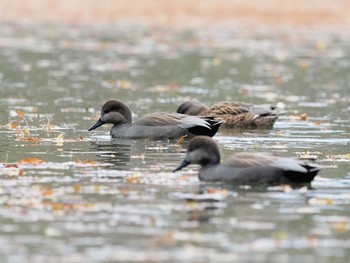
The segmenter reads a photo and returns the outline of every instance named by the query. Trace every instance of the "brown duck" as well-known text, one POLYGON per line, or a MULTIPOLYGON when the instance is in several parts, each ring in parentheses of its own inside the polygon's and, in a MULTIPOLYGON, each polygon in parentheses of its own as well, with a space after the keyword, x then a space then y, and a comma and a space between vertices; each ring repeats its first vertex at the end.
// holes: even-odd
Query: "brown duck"
POLYGON ((281 114, 279 110, 275 107, 259 106, 248 104, 236 102, 229 102, 225 101, 219 102, 209 107, 197 101, 186 101, 178 107, 177 112, 183 114, 215 117, 224 119, 225 123, 221 126, 224 128, 272 128, 275 122, 281 114))

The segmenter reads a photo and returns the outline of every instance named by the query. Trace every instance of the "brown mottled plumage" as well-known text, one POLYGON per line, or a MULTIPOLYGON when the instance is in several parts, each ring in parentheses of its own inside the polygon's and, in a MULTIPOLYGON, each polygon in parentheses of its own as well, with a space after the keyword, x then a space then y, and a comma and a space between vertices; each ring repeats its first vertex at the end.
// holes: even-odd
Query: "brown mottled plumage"
POLYGON ((228 128, 271 128, 280 115, 279 111, 275 107, 271 107, 259 106, 236 102, 227 102, 225 101, 216 103, 210 107, 208 107, 197 101, 188 101, 178 106, 177 113, 192 115, 208 116, 222 118, 225 122, 221 127, 228 128))

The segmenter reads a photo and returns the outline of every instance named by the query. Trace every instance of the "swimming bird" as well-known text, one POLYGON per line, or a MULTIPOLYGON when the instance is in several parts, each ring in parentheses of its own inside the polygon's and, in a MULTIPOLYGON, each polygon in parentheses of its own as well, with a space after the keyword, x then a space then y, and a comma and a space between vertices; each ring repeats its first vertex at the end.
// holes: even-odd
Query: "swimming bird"
POLYGON ((238 102, 229 102, 225 101, 219 102, 209 107, 197 101, 186 101, 177 108, 177 113, 192 115, 205 116, 216 117, 224 119, 225 123, 221 126, 224 128, 272 128, 275 122, 278 118, 281 113, 277 107, 260 106, 238 102))
POLYGON ((197 164, 201 165, 198 176, 201 181, 223 181, 235 184, 273 184, 310 183, 321 169, 318 165, 309 163, 305 161, 292 158, 278 156, 268 153, 253 153, 243 152, 232 155, 220 165, 220 153, 218 144, 212 138, 204 136, 198 136, 190 140, 187 150, 185 159, 173 172, 180 170, 190 164, 197 164))
POLYGON ((101 109, 101 115, 98 121, 87 130, 90 131, 95 129, 98 127, 107 123, 114 124, 110 132, 111 136, 115 138, 127 138, 131 139, 136 138, 166 139, 171 138, 178 138, 184 136, 192 137, 196 135, 201 135, 214 136, 223 121, 213 117, 207 117, 193 116, 176 113, 161 112, 148 114, 133 122, 132 121, 132 115, 130 107, 124 102, 120 100, 113 99, 106 102, 101 109))

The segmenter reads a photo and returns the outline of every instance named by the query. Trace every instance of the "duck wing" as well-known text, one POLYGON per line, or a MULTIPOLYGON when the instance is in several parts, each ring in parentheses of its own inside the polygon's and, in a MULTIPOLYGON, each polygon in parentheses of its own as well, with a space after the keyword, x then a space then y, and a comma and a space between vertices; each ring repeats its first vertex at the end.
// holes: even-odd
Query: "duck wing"
POLYGON ((202 126, 209 128, 210 128, 210 124, 203 118, 195 116, 188 116, 183 114, 163 112, 159 112, 157 113, 153 113, 145 115, 139 119, 134 122, 134 124, 146 126, 178 126, 185 129, 190 128, 197 125, 202 126))
POLYGON ((243 152, 241 153, 237 153, 229 157, 224 163, 230 166, 243 168, 246 167, 267 167, 269 166, 279 168, 285 171, 290 171, 304 173, 313 172, 321 170, 320 166, 314 163, 311 163, 306 161, 293 158, 283 157, 274 155, 270 153, 247 153, 243 152))
POLYGON ((247 113, 251 114, 251 115, 256 117, 263 116, 275 116, 279 115, 279 109, 273 106, 255 105, 250 104, 241 102, 230 102, 222 101, 224 102, 220 102, 213 105, 209 108, 208 112, 214 113, 218 115, 237 115, 247 113))
POLYGON ((254 105, 242 102, 231 102, 223 101, 215 104, 201 114, 206 116, 219 117, 223 118, 225 121, 225 127, 250 127, 248 126, 257 127, 271 127, 280 115, 279 111, 276 107, 260 105, 254 105))
POLYGON ((228 102, 222 101, 224 102, 219 102, 213 105, 205 112, 203 112, 203 116, 208 114, 217 116, 226 115, 236 115, 249 112, 249 107, 250 105, 242 103, 236 102, 228 102))
POLYGON ((230 166, 243 168, 246 167, 259 167, 268 166, 275 162, 275 158, 278 157, 268 153, 251 153, 241 152, 230 156, 229 158, 225 160, 224 164, 226 164, 230 166))
POLYGON ((203 135, 214 136, 217 131, 219 127, 223 122, 223 120, 211 117, 193 116, 175 113, 163 112, 155 113, 145 115, 138 120, 134 122, 134 125, 147 126, 176 126, 182 129, 184 129, 191 133, 195 135, 203 135))

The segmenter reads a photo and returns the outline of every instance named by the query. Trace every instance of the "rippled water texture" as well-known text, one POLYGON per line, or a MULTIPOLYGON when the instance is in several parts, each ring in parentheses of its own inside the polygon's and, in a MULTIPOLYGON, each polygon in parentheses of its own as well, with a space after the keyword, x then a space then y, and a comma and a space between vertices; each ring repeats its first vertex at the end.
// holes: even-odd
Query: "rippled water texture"
POLYGON ((110 25, 78 26, 59 24, 2 24, 0 28, 0 252, 2 260, 14 262, 98 262, 117 261, 156 262, 160 261, 225 262, 347 262, 350 257, 350 165, 349 132, 350 36, 317 30, 255 31, 239 28, 219 28, 191 31, 165 30, 120 24, 110 25), (110 140, 107 127, 88 133, 87 129, 97 120, 101 106, 108 98, 117 98, 128 102, 136 117, 153 111, 173 111, 186 99, 195 98, 207 104, 223 100, 244 101, 259 104, 277 104, 286 111, 272 130, 241 130, 221 133, 214 137, 219 143, 224 157, 238 151, 266 151, 288 156, 309 155, 325 167, 310 189, 303 187, 294 189, 288 186, 256 188, 200 183, 196 176, 197 166, 175 173, 171 172, 184 156, 187 141, 140 141, 110 140))

